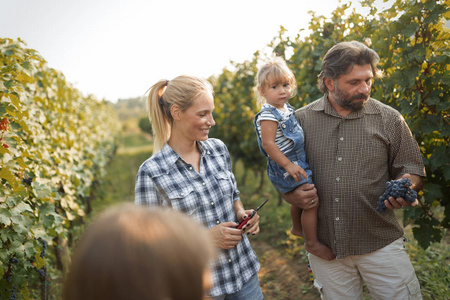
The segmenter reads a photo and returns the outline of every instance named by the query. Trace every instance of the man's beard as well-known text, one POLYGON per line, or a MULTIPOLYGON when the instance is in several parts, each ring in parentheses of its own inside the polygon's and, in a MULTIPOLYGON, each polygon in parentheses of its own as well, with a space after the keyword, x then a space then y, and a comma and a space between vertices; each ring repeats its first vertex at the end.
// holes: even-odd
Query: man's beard
POLYGON ((365 105, 370 96, 370 92, 366 94, 361 93, 351 96, 347 93, 339 89, 338 85, 336 84, 334 92, 330 92, 333 97, 334 101, 340 106, 346 110, 351 111, 357 111, 363 108, 365 105), (356 99, 362 99, 365 101, 355 101, 353 100, 358 100, 356 99))

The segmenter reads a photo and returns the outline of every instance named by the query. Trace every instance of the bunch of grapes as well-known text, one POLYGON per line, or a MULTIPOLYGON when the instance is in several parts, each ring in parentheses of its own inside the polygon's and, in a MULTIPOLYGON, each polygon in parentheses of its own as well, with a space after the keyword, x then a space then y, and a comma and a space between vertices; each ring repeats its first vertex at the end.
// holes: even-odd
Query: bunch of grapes
POLYGON ((12 291, 11 289, 10 300, 16 300, 15 289, 14 285, 12 291))
POLYGON ((47 246, 47 241, 43 240, 41 240, 41 245, 42 243, 43 249, 41 253, 40 252, 40 257, 43 258, 44 258, 45 254, 46 254, 47 246))
POLYGON ((378 204, 377 209, 378 213, 383 213, 387 209, 384 203, 384 201, 389 199, 389 197, 398 198, 402 198, 406 201, 410 203, 414 202, 417 197, 417 192, 412 189, 411 186, 412 184, 409 178, 404 178, 400 180, 394 180, 386 182, 386 189, 383 195, 379 197, 379 201, 376 203, 378 204))

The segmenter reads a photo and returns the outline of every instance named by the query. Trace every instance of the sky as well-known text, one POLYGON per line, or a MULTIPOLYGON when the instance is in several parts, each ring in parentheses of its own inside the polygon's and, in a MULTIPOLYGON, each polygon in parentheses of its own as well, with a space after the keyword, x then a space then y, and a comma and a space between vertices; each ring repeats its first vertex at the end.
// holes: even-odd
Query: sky
MULTIPOLYGON (((263 51, 278 33, 282 25, 291 37, 295 37, 301 29, 307 29, 311 18, 308 10, 327 17, 340 5, 351 1, 325 0, 316 1, 308 0, 228 0, 224 1, 208 0, 13 0, 0 0, 0 37, 25 40, 28 48, 36 49, 47 62, 48 66, 62 72, 67 80, 85 95, 92 94, 98 98, 115 102, 119 99, 142 97, 151 85, 161 79, 170 79, 182 74, 193 75, 205 78, 222 73, 223 68, 229 67, 230 61, 239 62, 250 60, 256 51, 263 51)), ((359 10, 359 2, 355 0, 353 6, 359 10)), ((376 3, 381 7, 387 6, 380 0, 376 3)))

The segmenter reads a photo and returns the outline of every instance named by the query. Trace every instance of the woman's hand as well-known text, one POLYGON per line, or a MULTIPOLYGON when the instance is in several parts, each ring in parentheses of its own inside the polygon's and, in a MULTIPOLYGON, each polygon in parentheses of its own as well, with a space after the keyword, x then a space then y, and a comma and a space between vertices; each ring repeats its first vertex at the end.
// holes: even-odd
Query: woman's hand
MULTIPOLYGON (((260 230, 259 225, 259 216, 257 213, 243 226, 242 230, 248 235, 250 234, 254 235, 258 234, 260 230)), ((254 210, 245 210, 241 209, 236 213, 238 221, 240 222, 244 220, 250 216, 253 211, 254 210)))
POLYGON ((242 238, 243 230, 241 229, 237 229, 238 224, 235 222, 224 222, 209 229, 209 233, 216 247, 223 249, 231 249, 235 247, 239 243, 242 238))

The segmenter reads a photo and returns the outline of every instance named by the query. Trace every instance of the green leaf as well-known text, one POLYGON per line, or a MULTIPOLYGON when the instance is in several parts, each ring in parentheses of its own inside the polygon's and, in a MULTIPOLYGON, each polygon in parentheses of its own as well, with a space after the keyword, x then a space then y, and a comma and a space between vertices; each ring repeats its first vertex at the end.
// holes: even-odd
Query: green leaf
MULTIPOLYGON (((42 199, 46 199, 51 197, 51 191, 49 187, 43 184, 39 183, 37 179, 36 181, 33 181, 31 185, 35 194, 37 198, 42 199)), ((44 182, 48 184, 50 182, 48 181, 43 181, 41 178, 39 181, 44 182)))
POLYGON ((421 225, 419 227, 415 227, 412 229, 414 236, 417 240, 420 246, 425 249, 429 247, 432 242, 440 242, 442 238, 440 229, 436 228, 439 224, 438 220, 433 219, 431 220, 423 218, 416 222, 417 225, 421 225))
POLYGON ((5 224, 3 225, 9 226, 11 222, 11 218, 10 220, 11 214, 9 210, 4 208, 0 208, 0 223, 5 224))
POLYGON ((448 165, 444 167, 443 170, 443 174, 445 179, 450 182, 450 165, 449 167, 448 165))
POLYGON ((24 243, 24 250, 27 257, 32 257, 36 254, 36 250, 33 241, 29 240, 24 243))
POLYGON ((13 80, 9 80, 5 82, 4 81, 4 85, 7 89, 11 88, 11 87, 14 83, 14 81, 13 80))
POLYGON ((44 259, 40 257, 40 253, 36 253, 35 255, 36 267, 38 269, 40 269, 45 266, 45 259, 44 259))
POLYGON ((7 49, 9 50, 7 50, 2 53, 6 56, 11 56, 15 54, 13 50, 7 49))
POLYGON ((402 32, 405 36, 410 37, 414 36, 415 34, 419 29, 419 25, 416 23, 412 23, 408 25, 407 25, 405 29, 402 32))
POLYGON ((24 284, 24 285, 21 286, 20 290, 20 294, 23 296, 24 300, 30 300, 30 293, 27 287, 28 286, 24 284))

